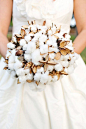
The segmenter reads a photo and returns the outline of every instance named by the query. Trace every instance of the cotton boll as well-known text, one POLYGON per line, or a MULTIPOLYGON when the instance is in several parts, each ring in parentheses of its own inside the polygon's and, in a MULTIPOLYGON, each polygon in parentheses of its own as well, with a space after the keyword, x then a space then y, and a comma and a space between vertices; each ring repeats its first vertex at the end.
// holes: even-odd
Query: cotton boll
POLYGON ((52 79, 53 82, 56 82, 58 79, 57 75, 56 77, 55 75, 52 79))
POLYGON ((53 34, 56 32, 56 27, 54 25, 51 29, 53 34))
POLYGON ((57 43, 56 42, 51 45, 56 48, 57 48, 57 43))
POLYGON ((72 41, 70 41, 70 43, 65 46, 65 48, 69 48, 68 49, 73 51, 74 49, 72 45, 72 41))
POLYGON ((51 72, 53 71, 54 67, 53 65, 48 65, 48 66, 47 70, 51 72))
POLYGON ((27 45, 26 43, 23 47, 23 50, 27 50, 28 43, 27 45))
POLYGON ((19 76, 19 82, 24 83, 26 82, 26 77, 24 76, 19 76))
POLYGON ((71 65, 73 65, 75 61, 74 61, 73 57, 69 63, 71 65))
POLYGON ((49 74, 48 79, 48 83, 52 81, 53 79, 49 74))
POLYGON ((36 32, 37 30, 36 26, 31 26, 31 31, 36 32))
POLYGON ((7 48, 12 49, 16 48, 14 47, 16 46, 12 43, 10 41, 7 45, 7 48))
POLYGON ((9 62, 8 67, 10 70, 14 70, 14 63, 10 63, 9 62))
POLYGON ((64 60, 68 60, 69 59, 69 55, 68 54, 64 56, 63 57, 64 60))
POLYGON ((9 50, 7 50, 6 56, 6 60, 10 55, 11 57, 11 52, 10 54, 9 50))
POLYGON ((44 84, 48 82, 48 74, 44 73, 45 74, 41 74, 41 78, 40 81, 43 85, 44 84))
POLYGON ((29 74, 30 70, 30 68, 28 69, 24 69, 24 73, 27 74, 29 74))
POLYGON ((15 59, 13 55, 12 54, 9 58, 8 63, 11 64, 9 63, 14 63, 15 61, 15 59))
POLYGON ((39 42, 45 42, 47 40, 47 36, 45 35, 43 35, 39 38, 39 42))
POLYGON ((43 59, 42 58, 40 54, 40 50, 38 49, 36 49, 32 54, 32 62, 36 65, 40 65, 39 61, 43 59))
POLYGON ((53 33, 50 29, 48 32, 48 35, 52 35, 53 33))
POLYGON ((70 40, 71 36, 68 34, 66 34, 65 37, 67 40, 70 40))
POLYGON ((20 46, 24 46, 26 43, 25 39, 21 39, 20 42, 20 46))
POLYGON ((13 42, 17 43, 16 37, 13 37, 12 40, 13 42))
POLYGON ((59 49, 51 47, 49 47, 48 51, 51 52, 57 52, 55 53, 59 52, 59 49))
POLYGON ((31 39, 31 38, 29 34, 26 36, 25 35, 25 39, 28 43, 31 39))
POLYGON ((63 70, 63 66, 59 63, 55 65, 55 70, 58 71, 62 71, 63 70))
POLYGON ((63 39, 63 37, 61 33, 56 33, 55 35, 59 37, 59 39, 63 39))
POLYGON ((50 40, 48 40, 46 44, 50 46, 52 45, 52 41, 50 40))
POLYGON ((46 44, 41 46, 40 47, 40 52, 41 54, 48 53, 48 45, 46 44))
POLYGON ((12 56, 14 56, 15 58, 16 50, 14 48, 11 52, 12 56))
POLYGON ((63 61, 64 60, 64 56, 62 55, 61 54, 60 60, 63 61))
POLYGON ((24 76, 25 75, 24 70, 24 68, 21 68, 17 69, 16 73, 18 76, 22 76, 23 75, 24 76))
POLYGON ((29 42, 27 47, 27 51, 25 52, 30 53, 31 53, 35 51, 36 47, 36 46, 35 42, 29 42))
POLYGON ((44 73, 44 68, 42 67, 38 69, 37 68, 37 73, 44 73))
POLYGON ((36 81, 40 81, 41 75, 42 74, 37 72, 34 76, 34 80, 36 81))
POLYGON ((64 67, 68 67, 69 66, 69 62, 67 61, 61 61, 62 66, 64 67))
POLYGON ((33 74, 31 73, 32 74, 28 73, 26 76, 26 80, 33 80, 33 74))
POLYGON ((49 56, 51 59, 54 59, 55 55, 55 53, 50 53, 49 56))
POLYGON ((15 64, 14 62, 14 69, 16 70, 22 67, 24 65, 18 60, 17 59, 15 64))
POLYGON ((29 62, 31 61, 31 54, 24 54, 24 59, 29 62))

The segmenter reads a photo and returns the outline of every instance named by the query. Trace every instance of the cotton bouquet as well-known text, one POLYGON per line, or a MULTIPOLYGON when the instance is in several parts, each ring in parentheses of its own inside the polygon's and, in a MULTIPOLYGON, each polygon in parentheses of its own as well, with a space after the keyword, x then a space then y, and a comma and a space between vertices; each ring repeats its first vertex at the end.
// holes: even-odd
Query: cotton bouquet
POLYGON ((38 87, 40 83, 41 84, 45 85, 49 83, 50 82, 54 82, 59 80, 60 76, 65 75, 67 75, 72 74, 76 66, 76 59, 78 59, 78 54, 75 53, 72 41, 70 40, 70 36, 68 33, 61 31, 61 28, 57 28, 57 26, 53 24, 49 27, 46 26, 46 21, 43 22, 43 25, 36 24, 35 20, 30 23, 28 20, 28 25, 25 25, 21 27, 21 31, 20 34, 15 34, 15 35, 12 39, 12 41, 7 44, 8 49, 7 52, 5 61, 6 63, 6 67, 3 69, 10 71, 10 72, 12 75, 12 76, 17 78, 17 84, 22 83, 29 82, 27 83, 35 82, 35 83, 38 87))

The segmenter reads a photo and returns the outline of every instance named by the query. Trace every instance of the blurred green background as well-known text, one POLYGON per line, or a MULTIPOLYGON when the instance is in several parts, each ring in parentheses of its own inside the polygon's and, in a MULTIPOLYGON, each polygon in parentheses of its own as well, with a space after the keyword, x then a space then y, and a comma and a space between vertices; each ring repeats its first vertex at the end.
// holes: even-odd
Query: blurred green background
MULTIPOLYGON (((75 28, 71 28, 70 34, 71 36, 71 40, 74 41, 74 39, 75 39, 77 35, 77 31, 76 26, 75 28)), ((12 35, 12 25, 13 27, 12 21, 11 21, 8 33, 8 34, 7 36, 10 42, 12 35)), ((82 57, 86 65, 86 47, 81 54, 82 57)), ((1 59, 1 54, 0 57, 1 59)))

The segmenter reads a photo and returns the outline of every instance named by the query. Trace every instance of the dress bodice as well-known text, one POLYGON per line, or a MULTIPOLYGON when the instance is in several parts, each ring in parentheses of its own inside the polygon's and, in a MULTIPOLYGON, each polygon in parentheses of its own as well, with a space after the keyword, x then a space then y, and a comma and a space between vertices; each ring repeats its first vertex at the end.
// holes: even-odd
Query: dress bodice
POLYGON ((50 0, 14 0, 13 5, 13 35, 20 32, 20 29, 22 25, 26 25, 28 24, 27 21, 30 20, 28 21, 36 20, 36 23, 41 24, 42 24, 45 19, 46 21, 46 25, 49 26, 53 23, 57 25, 58 26, 62 25, 61 26, 62 30, 69 32, 70 30, 70 21, 72 16, 73 10, 73 0, 54 0, 56 1, 50 0))

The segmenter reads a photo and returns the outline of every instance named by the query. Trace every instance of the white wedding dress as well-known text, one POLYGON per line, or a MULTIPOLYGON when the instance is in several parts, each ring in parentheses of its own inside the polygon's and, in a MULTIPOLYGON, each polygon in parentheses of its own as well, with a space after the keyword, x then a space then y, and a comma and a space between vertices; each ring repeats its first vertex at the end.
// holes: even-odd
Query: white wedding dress
MULTIPOLYGON (((86 129, 86 67, 81 57, 79 55, 79 59, 77 61, 77 67, 72 75, 65 76, 58 81, 54 83, 52 84, 54 85, 47 85, 44 91, 38 92, 40 91, 32 91, 30 88, 31 85, 35 85, 33 84, 26 83, 28 84, 17 84, 17 83, 16 79, 13 79, 9 73, 2 68, 5 66, 4 61, 3 63, 4 59, 2 57, 0 64, 0 129, 86 129)), ((70 28, 70 21, 72 16, 73 10, 73 0, 54 0, 56 1, 50 0, 14 0, 13 3, 13 35, 20 32, 20 27, 23 25, 27 24, 27 20, 33 20, 35 19, 37 23, 42 23, 44 19, 45 20, 47 21, 47 26, 49 26, 52 22, 56 24, 57 26, 62 25, 62 29, 68 32, 69 32, 70 28)))

